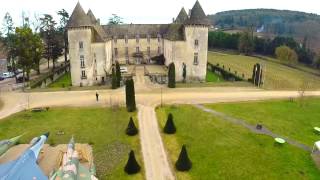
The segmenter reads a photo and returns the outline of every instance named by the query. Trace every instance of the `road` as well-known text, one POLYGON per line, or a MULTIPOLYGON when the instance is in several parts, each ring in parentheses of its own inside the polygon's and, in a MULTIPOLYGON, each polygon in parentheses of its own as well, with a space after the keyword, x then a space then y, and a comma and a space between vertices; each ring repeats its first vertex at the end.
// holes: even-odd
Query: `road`
MULTIPOLYGON (((196 88, 185 88, 169 89, 159 85, 153 85, 148 78, 143 76, 143 69, 140 67, 136 69, 138 75, 134 78, 136 89, 136 101, 138 109, 138 115, 140 131, 140 138, 142 153, 144 161, 146 174, 146 179, 150 180, 175 179, 173 172, 169 165, 165 149, 160 134, 157 119, 155 113, 155 107, 161 104, 200 104, 207 103, 228 102, 285 98, 297 97, 300 94, 296 91, 267 91, 254 88, 232 87, 196 88)), ((57 106, 74 106, 78 107, 85 106, 100 106, 125 105, 125 100, 124 87, 114 90, 99 90, 100 101, 96 103, 95 95, 96 91, 76 91, 54 92, 23 93, 17 92, 6 92, 1 94, 0 98, 5 102, 3 107, 0 111, 0 119, 22 110, 36 107, 57 106)), ((307 91, 304 96, 320 96, 320 91, 307 91)))

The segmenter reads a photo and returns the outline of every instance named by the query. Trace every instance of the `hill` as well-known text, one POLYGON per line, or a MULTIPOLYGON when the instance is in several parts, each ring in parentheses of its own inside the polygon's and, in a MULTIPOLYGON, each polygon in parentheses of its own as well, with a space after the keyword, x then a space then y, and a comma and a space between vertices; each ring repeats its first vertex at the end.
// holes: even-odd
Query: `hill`
POLYGON ((209 17, 215 27, 222 29, 240 30, 249 27, 253 25, 256 31, 267 37, 280 36, 289 36, 293 37, 299 41, 302 42, 306 36, 309 47, 318 52, 320 48, 320 16, 316 14, 285 10, 263 9, 247 9, 245 10, 237 10, 220 12, 213 15, 209 15, 209 17))

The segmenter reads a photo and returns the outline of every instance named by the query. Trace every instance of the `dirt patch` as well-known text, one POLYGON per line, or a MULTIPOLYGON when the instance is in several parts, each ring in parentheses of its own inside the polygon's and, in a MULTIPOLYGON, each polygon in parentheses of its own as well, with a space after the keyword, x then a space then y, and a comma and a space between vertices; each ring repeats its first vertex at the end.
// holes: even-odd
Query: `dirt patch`
MULTIPOLYGON (((67 144, 60 144, 54 147, 51 146, 47 144, 45 144, 38 159, 38 163, 40 167, 46 176, 49 176, 52 171, 59 168, 62 160, 62 156, 64 152, 66 152, 67 148, 67 144)), ((0 157, 0 164, 8 162, 16 159, 31 145, 27 144, 20 144, 9 149, 4 155, 0 157)), ((86 167, 92 160, 92 149, 90 145, 86 144, 77 144, 76 143, 75 148, 79 153, 80 158, 80 162, 84 164, 86 167)))

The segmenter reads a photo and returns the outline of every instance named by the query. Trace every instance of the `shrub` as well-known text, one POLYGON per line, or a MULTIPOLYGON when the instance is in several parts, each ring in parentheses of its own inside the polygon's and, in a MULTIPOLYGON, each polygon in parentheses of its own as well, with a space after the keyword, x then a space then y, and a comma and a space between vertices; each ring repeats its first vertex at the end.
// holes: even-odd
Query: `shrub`
POLYGON ((185 145, 183 145, 180 153, 179 156, 178 160, 176 162, 175 166, 178 171, 189 171, 191 168, 192 167, 192 163, 189 158, 187 152, 185 145))
POLYGON ((116 89, 117 87, 117 80, 116 73, 114 68, 112 68, 112 89, 116 89))
POLYGON ((130 112, 134 112, 136 110, 135 93, 134 87, 134 83, 133 79, 130 79, 126 81, 126 103, 127 111, 130 112))
POLYGON ((167 134, 174 134, 176 132, 176 128, 173 121, 173 117, 171 113, 168 115, 168 118, 164 127, 164 132, 167 134))
POLYGON ((121 74, 119 62, 117 60, 116 62, 116 86, 119 87, 120 87, 121 78, 121 74))
POLYGON ((137 134, 138 133, 138 129, 136 127, 132 118, 131 116, 129 122, 127 129, 126 130, 126 134, 130 136, 133 136, 137 134))
POLYGON ((174 63, 172 63, 169 65, 168 76, 168 87, 171 88, 175 88, 175 82, 176 84, 175 79, 175 67, 174 63))
POLYGON ((127 174, 135 174, 139 172, 141 168, 140 167, 140 166, 136 160, 135 155, 133 150, 131 150, 129 154, 129 158, 126 165, 124 169, 127 174))

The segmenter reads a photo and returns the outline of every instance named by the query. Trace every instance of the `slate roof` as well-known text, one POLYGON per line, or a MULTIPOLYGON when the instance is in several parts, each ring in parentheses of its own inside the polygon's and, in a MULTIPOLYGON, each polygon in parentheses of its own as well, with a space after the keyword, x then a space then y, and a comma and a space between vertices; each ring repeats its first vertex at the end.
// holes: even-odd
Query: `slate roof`
POLYGON ((79 2, 78 2, 68 22, 67 27, 70 28, 75 27, 92 26, 92 23, 90 19, 85 12, 81 6, 79 2))
POLYGON ((87 15, 93 24, 96 24, 97 23, 97 19, 96 18, 90 8, 87 13, 87 15))
POLYGON ((208 26, 210 25, 210 21, 209 20, 205 14, 198 0, 197 0, 195 4, 191 10, 191 13, 189 18, 185 23, 185 24, 190 25, 204 25, 208 26))
POLYGON ((175 21, 175 23, 179 23, 182 24, 188 19, 188 15, 185 10, 186 9, 182 8, 179 13, 175 21))
POLYGON ((193 8, 192 8, 190 17, 189 18, 184 8, 181 9, 174 23, 170 24, 131 24, 109 25, 98 25, 97 20, 91 10, 86 14, 79 2, 77 4, 70 18, 67 26, 68 28, 77 27, 89 26, 93 27, 94 31, 94 38, 96 42, 102 42, 109 39, 116 37, 123 40, 126 36, 131 39, 136 37, 138 34, 140 38, 146 38, 148 35, 152 38, 157 38, 159 33, 163 38, 174 41, 185 40, 184 25, 210 25, 210 21, 205 14, 199 2, 197 0, 193 8))

